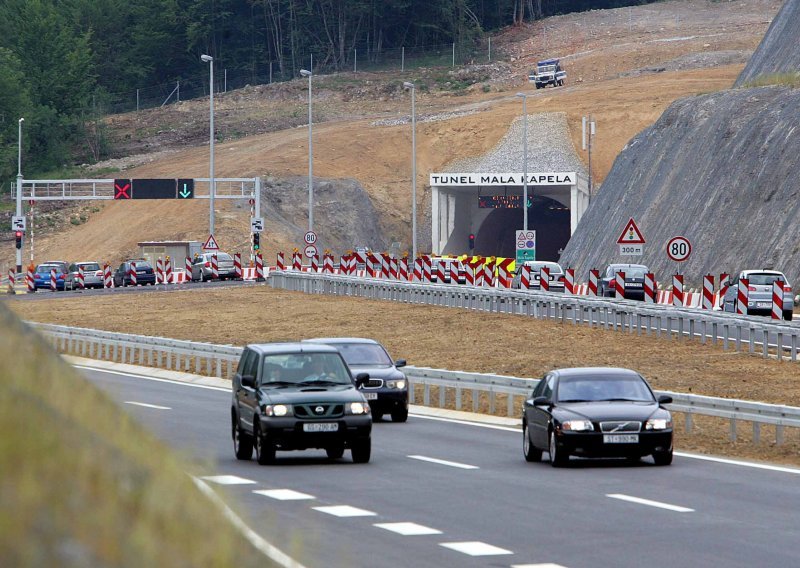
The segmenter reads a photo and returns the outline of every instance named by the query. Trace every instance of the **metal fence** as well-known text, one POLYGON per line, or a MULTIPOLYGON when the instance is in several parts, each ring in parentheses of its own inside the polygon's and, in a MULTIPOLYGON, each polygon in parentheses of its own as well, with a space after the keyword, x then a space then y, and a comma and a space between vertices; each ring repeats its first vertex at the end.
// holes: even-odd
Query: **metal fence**
MULTIPOLYGON (((30 323, 32 327, 49 339, 54 348, 60 352, 94 359, 156 367, 224 378, 231 378, 242 351, 242 347, 109 332, 104 331, 47 324, 30 323)), ((511 417, 519 416, 522 403, 530 394, 538 379, 408 366, 404 369, 409 383, 410 399, 423 405, 496 414, 505 404, 505 415, 511 417)), ((800 427, 800 408, 795 407, 661 391, 657 392, 673 397, 670 409, 684 414, 685 430, 691 431, 695 415, 718 417, 729 421, 729 437, 736 440, 738 422, 752 422, 754 444, 760 442, 761 425, 775 426, 777 444, 783 443, 785 427, 800 427)))

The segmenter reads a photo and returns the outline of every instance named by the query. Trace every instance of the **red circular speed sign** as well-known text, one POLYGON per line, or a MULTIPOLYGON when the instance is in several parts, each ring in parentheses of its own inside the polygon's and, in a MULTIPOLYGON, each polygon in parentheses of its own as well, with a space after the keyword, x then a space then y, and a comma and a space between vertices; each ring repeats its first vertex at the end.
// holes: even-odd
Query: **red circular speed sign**
POLYGON ((689 240, 682 236, 676 236, 669 240, 666 250, 668 257, 672 260, 678 262, 686 261, 689 257, 692 251, 692 246, 689 240))

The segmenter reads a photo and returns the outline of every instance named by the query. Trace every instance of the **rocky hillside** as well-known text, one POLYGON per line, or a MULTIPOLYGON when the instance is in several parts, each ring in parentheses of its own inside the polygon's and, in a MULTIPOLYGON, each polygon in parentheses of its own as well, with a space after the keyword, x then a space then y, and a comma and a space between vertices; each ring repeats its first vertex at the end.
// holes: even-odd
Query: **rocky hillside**
POLYGON ((741 86, 761 76, 779 73, 797 73, 800 68, 800 0, 787 0, 772 22, 764 39, 737 80, 735 86, 741 86))
POLYGON ((800 209, 800 189, 796 182, 800 174, 800 140, 795 133, 800 107, 800 90, 773 86, 748 89, 736 89, 681 100, 671 105, 658 121, 631 140, 615 163, 563 255, 562 264, 578 268, 580 277, 586 279, 589 268, 601 268, 608 262, 638 262, 638 257, 620 257, 615 242, 629 217, 636 218, 647 242, 642 260, 663 280, 679 269, 686 274, 690 286, 699 287, 703 272, 732 272, 746 268, 772 267, 785 271, 792 284, 800 280, 800 244, 796 222, 800 209), (695 245, 690 259, 681 265, 669 260, 665 252, 667 241, 676 234, 685 236, 695 245))

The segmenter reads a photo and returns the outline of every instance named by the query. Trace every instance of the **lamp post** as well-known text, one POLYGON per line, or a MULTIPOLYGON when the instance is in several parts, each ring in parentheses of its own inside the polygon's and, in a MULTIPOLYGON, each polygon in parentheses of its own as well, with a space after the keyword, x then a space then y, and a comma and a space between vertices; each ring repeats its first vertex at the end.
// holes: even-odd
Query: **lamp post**
POLYGON ((308 168, 308 230, 313 232, 313 151, 312 128, 312 78, 313 74, 312 71, 301 69, 300 72, 301 76, 308 78, 308 168))
POLYGON ((404 82, 403 85, 406 89, 411 89, 412 113, 412 259, 416 259, 417 253, 417 209, 416 185, 417 181, 416 164, 416 128, 415 105, 415 84, 410 82, 404 82))
MULTIPOLYGON (((19 118, 18 125, 18 163, 17 184, 16 207, 16 217, 22 217, 22 181, 23 179, 21 167, 22 159, 22 124, 25 118, 19 118)), ((22 267, 22 249, 16 249, 16 273, 21 275, 22 267)))
POLYGON ((523 230, 527 231, 528 227, 528 191, 527 176, 528 148, 527 113, 526 101, 528 95, 524 93, 517 93, 516 97, 521 97, 523 101, 523 110, 524 126, 523 141, 524 155, 523 160, 524 162, 523 175, 523 230))
POLYGON ((210 155, 209 176, 210 180, 209 193, 210 208, 209 227, 210 236, 214 234, 215 226, 214 208, 215 190, 214 150, 214 83, 213 64, 214 60, 212 56, 203 54, 201 57, 201 61, 209 63, 210 76, 210 155))

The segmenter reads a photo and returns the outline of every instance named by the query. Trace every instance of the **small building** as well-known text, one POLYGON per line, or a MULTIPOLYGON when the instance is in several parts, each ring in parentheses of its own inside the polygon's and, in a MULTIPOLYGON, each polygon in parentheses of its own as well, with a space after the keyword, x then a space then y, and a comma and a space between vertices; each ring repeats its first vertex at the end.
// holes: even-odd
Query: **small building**
POLYGON ((164 259, 168 256, 172 261, 173 269, 177 271, 184 268, 186 257, 193 258, 195 254, 201 254, 203 243, 196 241, 149 241, 137 243, 142 257, 148 260, 154 268, 158 258, 164 259))

